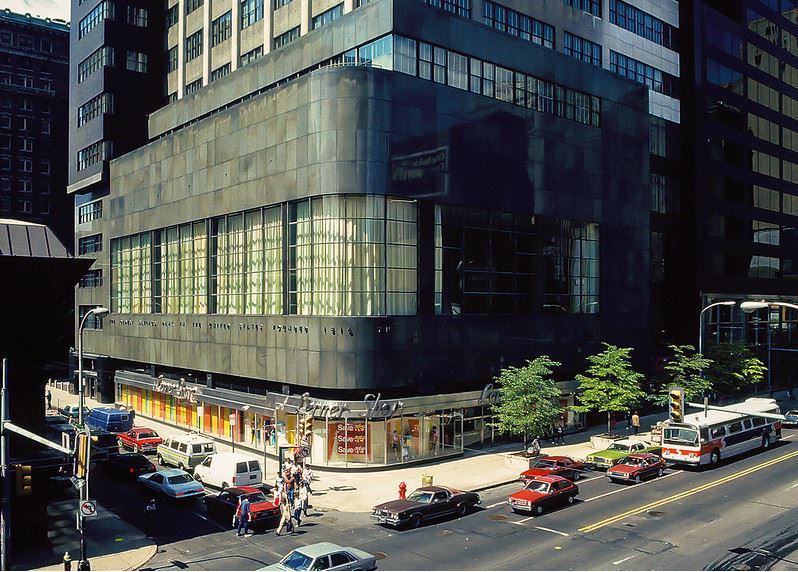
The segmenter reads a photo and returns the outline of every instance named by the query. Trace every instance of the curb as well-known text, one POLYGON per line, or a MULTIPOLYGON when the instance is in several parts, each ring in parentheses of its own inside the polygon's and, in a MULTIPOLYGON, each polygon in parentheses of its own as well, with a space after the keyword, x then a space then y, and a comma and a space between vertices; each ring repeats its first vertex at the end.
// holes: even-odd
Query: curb
POLYGON ((471 489, 470 488, 471 492, 480 492, 496 488, 514 483, 519 481, 518 477, 511 480, 503 481, 497 483, 493 483, 471 489))
POLYGON ((148 549, 149 554, 145 557, 143 557, 139 563, 127 568, 127 570, 137 570, 143 566, 151 559, 157 554, 158 545, 154 543, 148 549))

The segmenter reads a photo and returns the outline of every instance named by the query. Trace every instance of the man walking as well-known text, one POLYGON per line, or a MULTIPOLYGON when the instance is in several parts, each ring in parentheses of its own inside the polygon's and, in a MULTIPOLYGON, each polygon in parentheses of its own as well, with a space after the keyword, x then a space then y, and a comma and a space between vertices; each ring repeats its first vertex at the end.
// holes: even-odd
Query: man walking
POLYGON ((281 516, 280 520, 275 532, 276 536, 281 536, 282 527, 286 525, 286 531, 289 533, 293 532, 293 529, 291 513, 291 508, 286 494, 283 494, 280 498, 279 504, 281 516))
POLYGON ((308 508, 309 502, 310 490, 309 486, 307 482, 303 482, 300 487, 299 492, 299 497, 301 510, 304 514, 305 517, 308 517, 308 508))
POLYGON ((636 435, 639 433, 640 425, 640 419, 639 415, 637 411, 635 411, 635 412, 632 416, 631 420, 634 434, 636 435))
POLYGON ((564 445, 565 444, 564 437, 564 429, 562 424, 558 424, 556 428, 556 436, 555 441, 556 443, 564 445))
POLYGON ((50 389, 48 388, 46 395, 47 406, 47 410, 52 409, 52 394, 50 389))
POLYGON ((284 474, 285 485, 284 485, 289 506, 293 506, 294 498, 295 487, 296 481, 293 474, 290 470, 286 470, 284 474))
POLYGON ((242 536, 242 528, 245 534, 248 533, 250 514, 250 502, 247 496, 242 496, 242 498, 237 509, 236 516, 238 523, 237 536, 242 536))

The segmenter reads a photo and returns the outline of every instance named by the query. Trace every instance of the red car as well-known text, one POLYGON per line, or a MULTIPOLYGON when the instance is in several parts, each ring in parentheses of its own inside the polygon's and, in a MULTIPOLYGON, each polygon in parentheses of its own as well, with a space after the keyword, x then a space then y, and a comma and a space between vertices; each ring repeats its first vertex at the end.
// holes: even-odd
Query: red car
POLYGON ((529 469, 520 474, 520 480, 525 482, 540 476, 560 476, 568 479, 572 481, 577 481, 581 475, 581 471, 585 470, 585 464, 565 456, 545 456, 536 460, 529 469))
POLYGON ((136 427, 125 433, 121 433, 117 436, 119 444, 122 448, 131 450, 135 452, 148 453, 155 453, 158 445, 162 443, 163 439, 157 435, 155 431, 149 428, 141 427, 136 427))
POLYGON ((280 510, 278 506, 267 498, 263 491, 257 488, 249 486, 240 486, 226 489, 216 496, 204 497, 208 515, 228 525, 236 513, 239 503, 244 495, 250 500, 251 523, 253 528, 271 526, 275 525, 280 516, 280 510))
POLYGON ((570 480, 557 476, 541 476, 530 479, 526 484, 523 490, 515 493, 509 497, 508 502, 513 512, 526 512, 538 515, 551 508, 567 504, 573 504, 579 492, 578 487, 570 480))
POLYGON ((628 481, 639 483, 645 478, 662 476, 666 467, 666 462, 658 455, 651 453, 640 453, 626 456, 620 459, 617 463, 607 470, 607 475, 610 481, 614 482, 621 481, 628 481))

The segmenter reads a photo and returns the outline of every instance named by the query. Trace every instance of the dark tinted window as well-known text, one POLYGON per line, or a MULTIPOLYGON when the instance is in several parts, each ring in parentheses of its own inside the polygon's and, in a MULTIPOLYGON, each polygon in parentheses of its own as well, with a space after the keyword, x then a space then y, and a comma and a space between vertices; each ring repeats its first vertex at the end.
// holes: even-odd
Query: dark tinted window
POLYGON ((729 432, 732 433, 736 433, 741 431, 742 429, 742 423, 740 422, 734 422, 729 425, 729 432))
POLYGON ((257 461, 249 461, 249 470, 250 472, 259 471, 260 469, 259 462, 257 461))
POLYGON ((753 426, 756 427, 760 427, 764 425, 765 425, 766 421, 764 418, 759 417, 755 417, 753 420, 753 426))
POLYGON ((353 560, 348 554, 344 553, 335 553, 330 556, 331 562, 331 567, 339 566, 347 564, 353 560))

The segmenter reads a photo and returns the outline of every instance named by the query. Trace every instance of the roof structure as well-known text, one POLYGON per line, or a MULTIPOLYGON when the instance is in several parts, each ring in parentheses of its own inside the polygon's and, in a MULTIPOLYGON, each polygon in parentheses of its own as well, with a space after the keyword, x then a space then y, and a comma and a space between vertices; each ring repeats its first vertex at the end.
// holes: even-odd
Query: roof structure
POLYGON ((23 14, 12 12, 8 7, 0 11, 0 20, 3 20, 25 25, 33 25, 38 26, 59 32, 69 32, 69 23, 60 19, 42 18, 37 16, 33 16, 29 13, 23 14))
POLYGON ((37 258, 72 258, 64 245, 46 225, 10 219, 0 219, 0 257, 7 256, 37 258))

